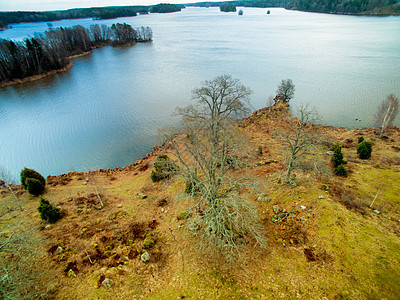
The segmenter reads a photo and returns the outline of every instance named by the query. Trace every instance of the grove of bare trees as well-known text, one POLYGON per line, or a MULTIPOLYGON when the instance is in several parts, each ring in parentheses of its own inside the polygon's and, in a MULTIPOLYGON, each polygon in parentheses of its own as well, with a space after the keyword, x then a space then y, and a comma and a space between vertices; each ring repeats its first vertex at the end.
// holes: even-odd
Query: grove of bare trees
POLYGON ((111 28, 105 25, 91 25, 89 29, 78 25, 71 28, 61 28, 54 30, 49 30, 42 34, 37 34, 32 38, 28 38, 21 42, 10 40, 0 40, 0 84, 2 83, 40 74, 66 67, 69 62, 68 57, 74 55, 89 51, 94 48, 112 43, 118 45, 127 43, 144 42, 152 40, 152 30, 148 27, 142 27, 138 29, 133 29, 131 25, 125 24, 113 24, 111 28))

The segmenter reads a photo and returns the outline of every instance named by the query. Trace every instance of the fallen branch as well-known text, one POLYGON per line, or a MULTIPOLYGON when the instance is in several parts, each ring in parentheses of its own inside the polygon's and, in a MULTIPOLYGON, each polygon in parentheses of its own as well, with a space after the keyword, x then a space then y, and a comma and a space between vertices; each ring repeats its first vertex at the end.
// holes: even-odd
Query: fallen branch
POLYGON ((371 208, 375 201, 380 192, 380 189, 379 189, 375 197, 369 207, 371 208))

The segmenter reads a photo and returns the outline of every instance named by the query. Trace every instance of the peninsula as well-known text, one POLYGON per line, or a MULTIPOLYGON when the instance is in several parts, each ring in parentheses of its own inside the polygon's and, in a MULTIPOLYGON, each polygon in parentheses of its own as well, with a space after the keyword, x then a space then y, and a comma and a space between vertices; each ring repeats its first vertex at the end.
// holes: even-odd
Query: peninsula
MULTIPOLYGON (((125 299, 140 297, 162 299, 261 298, 265 299, 282 298, 293 299, 299 297, 308 299, 333 298, 361 299, 374 298, 394 299, 399 295, 400 223, 399 195, 400 169, 399 153, 400 133, 398 128, 389 128, 384 139, 379 139, 379 132, 372 128, 358 129, 335 128, 316 125, 329 139, 331 143, 338 143, 347 162, 348 177, 335 176, 329 173, 318 175, 311 169, 295 172, 297 184, 287 184, 280 180, 285 166, 281 143, 274 138, 274 131, 286 132, 291 129, 283 118, 288 112, 282 105, 260 109, 239 123, 237 129, 252 141, 251 168, 230 170, 234 176, 244 175, 262 186, 262 193, 246 192, 259 217, 268 242, 264 248, 255 247, 253 239, 244 244, 245 251, 239 259, 227 263, 210 248, 208 254, 198 250, 199 230, 191 225, 196 218, 204 217, 201 211, 196 214, 189 214, 192 204, 190 196, 179 198, 185 194, 185 182, 175 176, 155 182, 151 181, 151 173, 157 166, 160 154, 172 155, 166 148, 156 147, 153 152, 134 164, 122 168, 85 172, 74 172, 47 177, 45 199, 61 211, 63 218, 52 225, 40 219, 38 209, 39 197, 32 196, 19 186, 0 189, 0 205, 2 230, 2 262, 7 268, 9 280, 2 283, 2 294, 17 298, 22 294, 33 297, 105 299, 117 296, 125 299), (369 159, 360 159, 355 149, 361 137, 373 143, 373 153, 369 159), (18 251, 19 257, 3 250, 18 251), (21 280, 29 275, 29 280, 21 280)), ((331 156, 325 153, 330 149, 327 143, 317 153, 329 170, 331 156)), ((239 235, 234 240, 239 241, 243 238, 239 235)))
POLYGON ((36 80, 56 73, 68 70, 72 65, 70 58, 89 53, 93 49, 107 45, 119 46, 126 45, 130 45, 140 42, 148 42, 152 40, 152 31, 150 27, 141 27, 134 30, 131 25, 117 23, 109 27, 105 25, 91 25, 89 29, 79 25, 71 28, 62 28, 47 31, 32 38, 27 38, 21 42, 16 42, 12 40, 0 40, 0 87, 36 80))

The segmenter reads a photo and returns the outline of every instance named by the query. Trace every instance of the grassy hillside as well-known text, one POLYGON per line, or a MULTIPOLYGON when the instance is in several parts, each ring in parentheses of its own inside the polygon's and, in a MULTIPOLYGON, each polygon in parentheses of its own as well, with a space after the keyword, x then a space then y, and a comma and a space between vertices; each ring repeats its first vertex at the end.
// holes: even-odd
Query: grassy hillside
MULTIPOLYGON (((320 299, 398 299, 400 292, 400 131, 392 127, 381 140, 373 129, 348 130, 343 128, 320 127, 331 143, 338 142, 342 145, 349 172, 348 178, 316 174, 312 171, 296 171, 296 186, 282 183, 284 168, 284 152, 281 145, 274 137, 276 130, 286 130, 282 118, 287 110, 279 108, 261 109, 240 123, 239 130, 250 138, 254 151, 261 145, 263 154, 252 160, 253 166, 244 174, 252 180, 260 183, 265 196, 260 200, 257 195, 247 195, 258 209, 267 242, 265 248, 255 247, 249 242, 242 257, 228 264, 214 252, 199 252, 197 233, 186 228, 187 221, 182 214, 190 205, 190 201, 182 196, 185 184, 178 176, 156 183, 151 182, 150 175, 157 151, 132 165, 121 169, 93 171, 89 173, 74 172, 48 178, 45 198, 62 210, 64 217, 56 223, 50 225, 40 219, 37 209, 39 197, 30 196, 18 186, 13 187, 24 211, 19 210, 16 200, 6 188, 2 188, 0 194, 0 223, 2 227, 1 240, 11 252, 0 251, 2 266, 12 265, 16 267, 1 284, 3 294, 16 298, 24 296, 60 299, 320 299), (372 158, 360 161, 355 150, 360 135, 373 143, 372 158), (105 278, 112 279, 113 284, 109 289, 101 285, 105 278), (141 255, 146 251, 151 255, 148 262, 141 262, 141 255), (376 195, 374 206, 369 207, 376 195), (100 208, 100 198, 105 206, 100 208)), ((331 169, 328 148, 320 147, 318 156, 327 170, 331 169)))

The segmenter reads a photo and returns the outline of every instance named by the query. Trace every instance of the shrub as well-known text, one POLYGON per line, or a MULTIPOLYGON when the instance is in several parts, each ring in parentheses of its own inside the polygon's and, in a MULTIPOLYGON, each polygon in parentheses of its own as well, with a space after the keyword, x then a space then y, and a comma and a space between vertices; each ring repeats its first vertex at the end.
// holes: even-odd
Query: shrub
POLYGON ((57 221, 62 218, 62 214, 59 208, 55 207, 48 201, 43 198, 41 198, 39 204, 38 210, 40 214, 41 219, 47 221, 51 223, 55 223, 57 221))
POLYGON ((36 195, 36 196, 42 194, 44 191, 44 184, 43 186, 40 180, 33 178, 26 178, 25 182, 26 188, 29 194, 36 195))
POLYGON ((365 208, 366 205, 352 193, 347 193, 342 195, 341 194, 341 198, 340 203, 344 205, 347 208, 358 212, 362 214, 363 215, 367 215, 368 213, 366 209, 365 208))
POLYGON ((358 138, 358 142, 359 144, 364 141, 364 137, 362 136, 358 138))
POLYGON ((334 152, 334 153, 332 157, 332 161, 335 168, 336 168, 340 165, 346 164, 346 162, 342 153, 341 150, 342 147, 338 144, 334 145, 331 150, 334 152))
POLYGON ((151 179, 153 182, 157 182, 161 180, 162 180, 162 177, 161 179, 153 169, 150 175, 151 179))
POLYGON ((371 157, 372 149, 372 143, 367 141, 362 141, 357 147, 357 151, 359 158, 363 159, 367 159, 371 157))
MULTIPOLYGON (((43 176, 39 173, 36 171, 32 169, 24 168, 21 172, 20 176, 20 180, 22 185, 25 189, 28 189, 27 179, 29 178, 38 180, 39 182, 43 187, 43 189, 41 193, 44 191, 45 184, 45 180, 43 176)), ((31 185, 37 185, 37 183, 32 183, 32 181, 30 181, 31 183, 31 185)), ((29 190, 28 191, 30 194, 29 190)))
POLYGON ((258 156, 262 156, 263 155, 263 151, 261 145, 259 145, 257 150, 257 154, 258 156))
POLYGON ((176 164, 170 160, 170 158, 166 155, 159 155, 156 160, 154 164, 154 166, 155 170, 152 171, 150 176, 153 182, 156 182, 164 179, 169 178, 178 171, 178 168, 176 164))
POLYGON ((334 169, 334 171, 335 175, 344 177, 348 177, 348 172, 346 168, 345 168, 343 164, 342 164, 338 166, 334 169))

